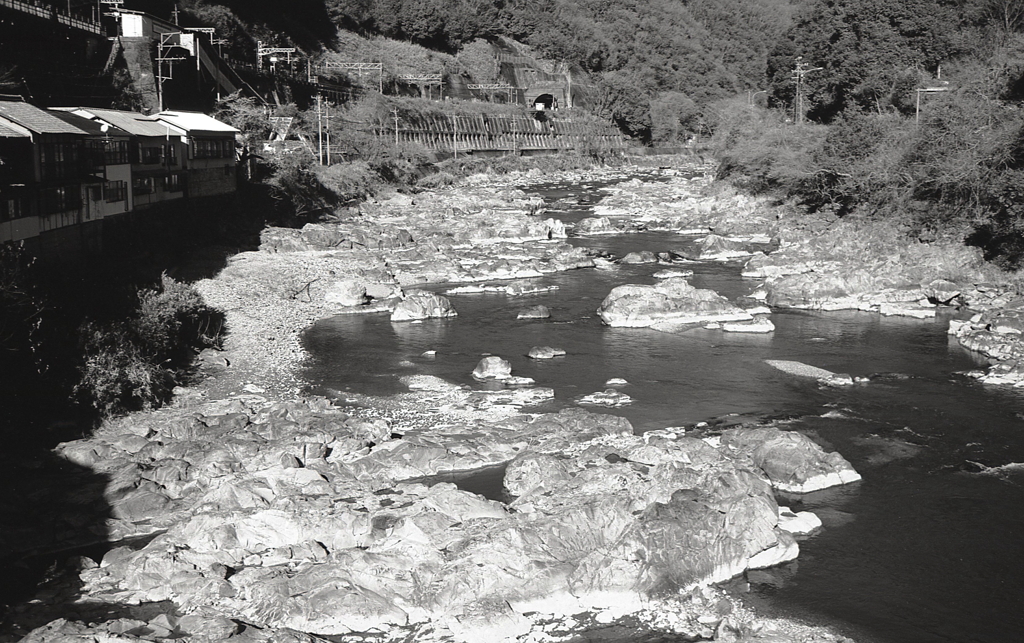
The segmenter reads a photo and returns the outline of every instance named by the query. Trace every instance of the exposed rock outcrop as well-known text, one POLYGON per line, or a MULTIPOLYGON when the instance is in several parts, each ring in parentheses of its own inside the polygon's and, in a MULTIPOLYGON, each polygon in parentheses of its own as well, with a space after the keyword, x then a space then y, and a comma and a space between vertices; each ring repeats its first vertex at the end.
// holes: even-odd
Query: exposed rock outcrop
POLYGON ((752 316, 713 291, 695 288, 684 278, 677 277, 664 280, 653 286, 635 285, 625 285, 614 288, 601 304, 598 313, 607 325, 613 326, 636 327, 647 327, 663 322, 678 324, 711 321, 726 321, 751 320, 752 316))
POLYGON ((411 292, 400 302, 396 305, 391 315, 391 322, 420 320, 434 318, 444 318, 457 316, 457 313, 447 298, 436 293, 418 292, 411 292))
POLYGON ((825 453, 823 449, 807 437, 797 432, 782 431, 772 428, 744 428, 728 430, 721 435, 721 445, 733 450, 738 455, 749 457, 753 463, 765 473, 773 486, 781 491, 804 493, 860 480, 861 477, 839 453, 825 453))

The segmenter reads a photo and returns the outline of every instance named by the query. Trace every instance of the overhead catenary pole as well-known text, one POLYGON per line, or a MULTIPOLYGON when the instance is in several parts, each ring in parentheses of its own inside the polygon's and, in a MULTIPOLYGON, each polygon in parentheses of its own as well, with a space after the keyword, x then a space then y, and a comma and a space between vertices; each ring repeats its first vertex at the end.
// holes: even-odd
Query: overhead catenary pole
POLYGON ((802 56, 797 57, 792 77, 796 84, 796 97, 794 103, 795 118, 794 119, 797 124, 803 123, 803 100, 802 89, 803 79, 806 74, 815 71, 821 70, 821 67, 811 68, 803 60, 802 56))
POLYGON ((452 143, 453 153, 453 158, 457 160, 458 144, 458 129, 457 116, 452 113, 451 118, 453 126, 453 139, 452 143))
POLYGON ((318 134, 318 163, 323 166, 323 137, 322 114, 322 98, 320 94, 317 94, 317 112, 318 134))
POLYGON ((181 47, 180 42, 176 44, 172 40, 176 33, 160 33, 159 37, 157 63, 157 75, 156 73, 158 100, 158 111, 163 111, 164 107, 164 98, 163 81, 173 79, 173 63, 186 59, 183 57, 169 57, 165 56, 165 51, 174 47, 181 47), (163 63, 168 62, 168 75, 164 77, 163 70, 163 63))

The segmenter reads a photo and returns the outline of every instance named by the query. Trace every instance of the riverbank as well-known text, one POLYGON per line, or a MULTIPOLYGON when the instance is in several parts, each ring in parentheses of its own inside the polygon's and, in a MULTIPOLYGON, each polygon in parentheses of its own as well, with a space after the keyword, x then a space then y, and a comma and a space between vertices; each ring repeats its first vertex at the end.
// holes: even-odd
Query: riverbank
MULTIPOLYGON (((355 396, 347 409, 321 401, 291 402, 300 384, 293 370, 304 358, 298 333, 313 320, 331 314, 383 314, 418 284, 530 277, 609 261, 560 244, 565 229, 546 220, 537 200, 504 188, 473 186, 461 190, 368 204, 339 225, 265 233, 264 250, 235 257, 218 278, 196 284, 209 303, 225 310, 228 325, 227 352, 207 355, 205 369, 215 375, 164 410, 109 423, 91 439, 63 445, 59 453, 68 460, 109 475, 107 536, 112 540, 147 534, 156 538, 139 546, 116 548, 97 561, 81 560, 83 588, 73 610, 82 621, 98 620, 90 609, 124 604, 124 616, 93 631, 73 624, 56 624, 37 639, 92 631, 133 640, 144 632, 215 632, 241 640, 279 639, 287 629, 336 635, 375 627, 386 638, 493 640, 504 634, 531 640, 558 640, 582 629, 622 627, 721 639, 839 640, 835 635, 760 621, 720 594, 685 593, 671 608, 644 597, 658 581, 680 586, 731 576, 766 551, 769 565, 794 554, 770 489, 796 473, 790 459, 753 464, 736 434, 710 442, 660 431, 639 439, 615 417, 577 412, 525 417, 517 408, 544 394, 537 388, 472 391, 429 377, 408 379, 410 393, 387 400, 355 396), (506 507, 449 486, 402 482, 419 476, 511 462, 517 501, 506 507), (547 611, 575 614, 589 600, 592 621, 536 616, 547 611), (716 553, 686 554, 707 549, 709 533, 716 553), (237 620, 263 628, 238 631, 237 620), (675 497, 683 489, 694 489, 697 497, 675 497), (692 520, 697 530, 672 527, 692 520)), ((719 238, 788 239, 785 217, 758 201, 728 194, 709 197, 704 179, 661 176, 666 183, 633 182, 613 188, 605 213, 658 229, 714 230, 719 238)), ((787 432, 766 432, 757 443, 805 453, 801 462, 824 466, 828 456, 787 432)))

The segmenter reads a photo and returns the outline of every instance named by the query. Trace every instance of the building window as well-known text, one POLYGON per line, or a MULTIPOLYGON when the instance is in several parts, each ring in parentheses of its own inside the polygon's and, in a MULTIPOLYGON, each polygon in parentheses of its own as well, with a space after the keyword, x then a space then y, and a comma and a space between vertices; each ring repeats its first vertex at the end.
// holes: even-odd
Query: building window
POLYGON ((182 190, 181 175, 177 174, 174 174, 163 177, 163 188, 165 192, 178 192, 182 190))
POLYGON ((153 177, 145 177, 143 178, 136 178, 133 182, 133 194, 136 195, 152 194, 155 190, 153 177))
POLYGON ((49 180, 66 178, 74 175, 77 169, 78 153, 78 147, 75 143, 67 142, 50 142, 40 145, 40 159, 42 176, 44 180, 49 180))
POLYGON ((143 164, 157 164, 161 163, 163 150, 162 146, 158 146, 154 147, 141 147, 141 157, 140 162, 143 164))
POLYGON ((221 158, 234 158, 234 139, 194 139, 194 157, 198 159, 221 158))
POLYGON ((21 199, 7 199, 3 200, 0 200, 0 221, 6 221, 15 219, 23 216, 23 204, 21 199))
POLYGON ((93 167, 108 165, 126 164, 129 162, 128 155, 128 142, 124 140, 98 139, 93 139, 86 142, 86 155, 89 162, 93 167))
POLYGON ((106 200, 109 203, 125 201, 127 197, 127 185, 126 181, 116 180, 114 181, 108 181, 105 186, 106 200))
POLYGON ((112 165, 125 164, 129 163, 128 146, 128 141, 124 140, 104 140, 104 154, 106 165, 112 165))
POLYGON ((169 165, 178 165, 177 156, 177 146, 173 143, 169 143, 165 145, 165 156, 167 160, 169 165))
POLYGON ((68 186, 61 186, 63 187, 50 188, 43 191, 42 196, 42 206, 43 214, 51 214, 76 210, 80 207, 80 200, 74 187, 68 186))

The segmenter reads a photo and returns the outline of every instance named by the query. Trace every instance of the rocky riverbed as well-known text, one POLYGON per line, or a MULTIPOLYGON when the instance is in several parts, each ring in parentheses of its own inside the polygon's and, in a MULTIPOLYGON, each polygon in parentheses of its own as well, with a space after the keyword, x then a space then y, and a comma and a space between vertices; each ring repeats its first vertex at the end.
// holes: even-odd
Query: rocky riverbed
MULTIPOLYGON (((417 289, 432 283, 499 284, 511 294, 531 292, 530 278, 564 270, 613 267, 624 258, 595 256, 565 243, 566 225, 546 215, 542 201, 512 186, 552 178, 522 175, 498 180, 477 177, 458 188, 384 199, 340 213, 336 222, 264 231, 262 249, 235 256, 218 276, 195 284, 206 300, 227 316, 225 350, 201 355, 205 382, 179 392, 172 407, 106 423, 88 438, 60 445, 57 456, 107 481, 95 501, 61 508, 52 542, 32 542, 33 534, 9 534, 14 547, 56 550, 100 539, 116 543, 104 553, 73 557, 73 577, 55 577, 36 601, 18 607, 10 636, 29 633, 29 641, 128 641, 164 639, 262 641, 380 640, 561 641, 587 630, 610 637, 677 636, 691 640, 838 641, 843 637, 821 629, 759 618, 708 584, 797 556, 796 535, 817 524, 776 504, 774 492, 802 493, 860 479, 848 462, 785 427, 755 422, 720 430, 696 426, 636 434, 623 418, 576 409, 537 415, 521 411, 549 392, 527 384, 472 390, 424 375, 405 379, 410 392, 384 399, 353 395, 341 402, 302 397, 295 369, 305 358, 298 334, 316 319, 337 314, 389 314, 396 324, 457 314, 444 296, 417 289), (483 498, 435 476, 504 466, 504 498, 483 498), (103 529, 81 531, 99 513, 103 529)), ((697 257, 650 256, 673 271, 662 284, 610 293, 601 310, 607 323, 682 332, 687 325, 748 324, 767 317, 757 300, 738 305, 686 284, 685 261, 749 258, 745 274, 764 280, 761 297, 769 306, 863 309, 910 316, 934 315, 939 306, 977 308, 978 314, 950 328, 964 344, 1002 362, 979 377, 1016 382, 1023 299, 976 255, 951 244, 895 245, 891 238, 857 222, 825 221, 818 230, 759 200, 711 189, 705 177, 668 171, 656 182, 620 182, 575 232, 593 234, 643 229, 706 234, 697 257)), ((577 181, 605 181, 610 173, 577 174, 577 181)))

